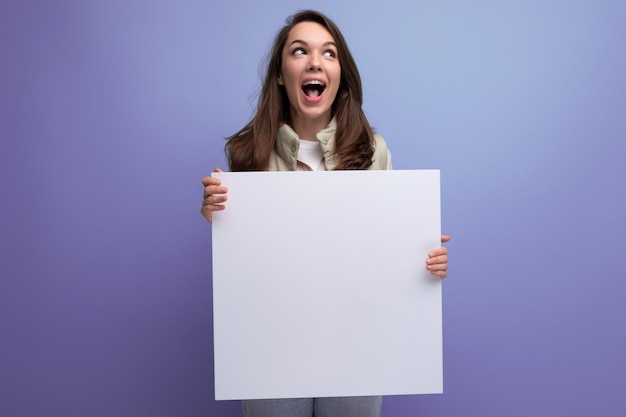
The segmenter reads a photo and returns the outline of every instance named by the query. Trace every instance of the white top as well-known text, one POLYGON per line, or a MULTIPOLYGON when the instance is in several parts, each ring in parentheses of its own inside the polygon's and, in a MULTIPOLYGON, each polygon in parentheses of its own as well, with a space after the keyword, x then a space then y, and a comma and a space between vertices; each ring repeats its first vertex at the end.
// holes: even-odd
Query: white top
MULTIPOLYGON (((297 156, 298 163, 295 171, 326 171, 321 147, 318 141, 314 141, 299 139, 300 143, 297 156)), ((391 156, 391 152, 387 152, 387 161, 386 170, 392 170, 391 156)))
POLYGON ((318 141, 312 141, 299 139, 300 143, 297 156, 297 160, 299 163, 296 170, 301 171, 311 170, 316 171, 325 171, 326 169, 323 160, 323 156, 321 147, 318 141))

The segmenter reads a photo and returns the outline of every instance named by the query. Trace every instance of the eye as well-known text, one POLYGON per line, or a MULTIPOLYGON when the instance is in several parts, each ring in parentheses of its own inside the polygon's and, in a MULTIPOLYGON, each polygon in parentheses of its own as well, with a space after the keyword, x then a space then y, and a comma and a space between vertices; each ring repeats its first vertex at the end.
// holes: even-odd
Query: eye
POLYGON ((326 57, 332 57, 332 58, 336 57, 336 54, 334 50, 329 50, 331 49, 327 50, 322 54, 326 57))
POLYGON ((297 48, 292 51, 292 55, 301 55, 305 54, 305 50, 302 48, 297 48))

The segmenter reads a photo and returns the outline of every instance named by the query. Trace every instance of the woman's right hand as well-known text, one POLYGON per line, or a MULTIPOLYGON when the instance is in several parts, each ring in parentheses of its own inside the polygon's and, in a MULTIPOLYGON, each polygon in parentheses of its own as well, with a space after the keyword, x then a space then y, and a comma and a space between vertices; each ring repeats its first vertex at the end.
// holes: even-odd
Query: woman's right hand
MULTIPOLYGON (((210 223, 212 220, 212 212, 224 210, 225 206, 223 204, 227 199, 227 188, 222 186, 220 180, 210 176, 202 177, 202 183, 204 186, 203 201, 201 209, 201 213, 210 223)), ((221 169, 217 168, 213 172, 223 172, 221 169)))

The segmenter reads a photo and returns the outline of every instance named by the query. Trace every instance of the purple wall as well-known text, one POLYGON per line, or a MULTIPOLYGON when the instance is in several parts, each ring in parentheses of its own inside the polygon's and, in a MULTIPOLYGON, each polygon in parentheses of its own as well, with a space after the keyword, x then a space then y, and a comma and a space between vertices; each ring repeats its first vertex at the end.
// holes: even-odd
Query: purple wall
POLYGON ((241 416, 239 403, 213 401, 210 227, 200 216, 201 178, 215 166, 224 166, 222 138, 240 128, 251 114, 259 84, 258 67, 270 40, 287 15, 301 7, 316 7, 332 16, 344 32, 362 72, 367 115, 392 148, 396 169, 441 168, 442 176, 443 231, 452 235, 450 274, 444 285, 444 395, 386 398, 382 416, 623 416, 626 410, 625 266, 626 92, 625 3, 619 0, 541 1, 409 2, 405 5, 277 1, 213 4, 204 1, 164 2, 132 1, 90 2, 78 1, 5 1, 0 8, 0 165, 2 198, 0 224, 0 416, 241 416))

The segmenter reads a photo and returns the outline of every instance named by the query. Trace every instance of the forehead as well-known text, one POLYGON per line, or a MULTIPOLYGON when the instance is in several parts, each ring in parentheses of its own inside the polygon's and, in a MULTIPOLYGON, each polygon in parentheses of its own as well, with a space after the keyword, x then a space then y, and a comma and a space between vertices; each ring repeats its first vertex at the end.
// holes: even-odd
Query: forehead
POLYGON ((287 41, 287 45, 296 40, 301 40, 308 43, 315 42, 325 43, 326 42, 334 42, 334 39, 328 30, 320 24, 315 22, 300 22, 291 29, 287 41))

